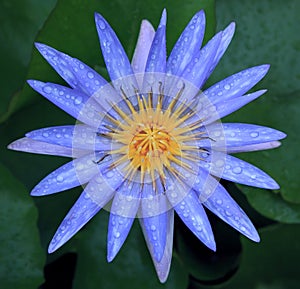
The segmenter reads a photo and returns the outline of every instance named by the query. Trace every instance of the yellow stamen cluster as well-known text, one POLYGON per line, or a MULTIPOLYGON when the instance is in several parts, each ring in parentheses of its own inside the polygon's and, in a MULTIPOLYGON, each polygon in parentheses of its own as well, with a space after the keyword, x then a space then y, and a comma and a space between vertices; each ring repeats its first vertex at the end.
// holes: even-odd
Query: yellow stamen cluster
POLYGON ((187 110, 187 106, 183 103, 178 102, 182 89, 170 103, 167 108, 162 109, 163 93, 160 93, 157 97, 156 104, 152 103, 154 98, 152 91, 146 96, 136 93, 137 103, 137 107, 134 107, 124 93, 123 97, 126 105, 130 111, 130 116, 116 105, 112 107, 119 116, 119 120, 107 115, 107 119, 112 123, 112 127, 109 127, 110 131, 106 136, 123 145, 119 148, 111 151, 110 154, 116 156, 112 167, 116 167, 123 164, 126 179, 131 180, 139 173, 141 183, 143 183, 146 175, 148 174, 154 187, 156 178, 159 177, 164 186, 166 175, 165 169, 177 177, 180 177, 180 173, 171 165, 174 163, 190 171, 190 166, 185 161, 199 159, 197 152, 201 151, 196 145, 190 144, 192 140, 200 139, 203 132, 195 132, 195 130, 201 126, 201 120, 187 126, 183 123, 195 113, 187 110))

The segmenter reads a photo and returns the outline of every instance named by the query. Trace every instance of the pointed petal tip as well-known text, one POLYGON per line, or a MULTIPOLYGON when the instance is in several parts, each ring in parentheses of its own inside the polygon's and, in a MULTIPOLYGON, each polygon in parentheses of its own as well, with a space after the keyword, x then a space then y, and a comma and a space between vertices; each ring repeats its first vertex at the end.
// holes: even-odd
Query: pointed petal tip
POLYGON ((160 22, 159 27, 166 26, 167 17, 167 13, 166 8, 164 8, 162 14, 160 22))
POLYGON ((107 251, 108 249, 107 254, 107 262, 110 263, 113 261, 116 255, 114 254, 112 254, 112 249, 111 251, 108 247, 107 251))

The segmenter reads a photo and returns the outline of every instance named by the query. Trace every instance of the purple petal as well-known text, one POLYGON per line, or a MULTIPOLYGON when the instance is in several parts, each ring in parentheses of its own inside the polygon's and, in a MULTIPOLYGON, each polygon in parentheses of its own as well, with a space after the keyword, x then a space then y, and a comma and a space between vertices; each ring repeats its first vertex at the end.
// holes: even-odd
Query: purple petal
POLYGON ((118 38, 113 30, 106 20, 99 14, 95 12, 95 18, 96 26, 100 42, 102 52, 106 65, 109 74, 112 81, 133 74, 131 66, 127 56, 118 38))
POLYGON ((32 139, 40 141, 59 145, 76 149, 81 149, 93 151, 106 151, 111 149, 112 145, 110 141, 101 136, 97 136, 97 130, 88 126, 84 125, 77 124, 76 126, 71 125, 65 126, 59 126, 40 129, 27 133, 26 136, 32 139))
POLYGON ((69 157, 77 158, 82 156, 88 153, 84 150, 73 149, 69 147, 63 147, 59 145, 56 145, 39 141, 34 140, 29 138, 23 138, 18 140, 17 140, 12 143, 8 145, 8 149, 25 152, 42 154, 69 157))
POLYGON ((145 71, 146 64, 151 46, 155 33, 155 31, 151 23, 146 20, 142 20, 141 26, 136 46, 131 63, 134 73, 144 73, 145 71))
POLYGON ((235 31, 235 23, 233 22, 229 24, 225 30, 220 33, 222 33, 222 37, 217 52, 213 61, 211 64, 211 66, 208 75, 210 75, 219 62, 223 55, 226 51, 231 41, 235 31))
POLYGON ((145 71, 148 72, 160 72, 164 73, 166 69, 166 16, 166 11, 164 8, 162 15, 160 22, 160 23, 156 32, 150 49, 147 61, 145 71))
POLYGON ((111 262, 115 257, 119 251, 127 237, 137 213, 139 207, 140 201, 140 183, 134 183, 132 184, 126 184, 121 187, 116 193, 113 200, 110 216, 108 228, 107 257, 108 262, 111 262))
POLYGON ((266 74, 268 72, 270 65, 262 65, 247 69, 233 75, 232 75, 225 79, 217 83, 209 88, 203 92, 213 104, 230 100, 234 98, 242 96, 244 94, 260 81, 266 74))
POLYGON ((211 156, 208 154, 202 154, 204 161, 199 162, 201 167, 202 167, 213 175, 230 181, 238 183, 256 187, 268 189, 278 189, 279 185, 269 176, 264 172, 258 168, 254 166, 249 163, 229 155, 227 155, 221 152, 214 152, 214 155, 218 154, 219 156, 218 161, 211 163, 211 156))
POLYGON ((193 57, 182 74, 182 78, 190 82, 200 89, 203 85, 207 79, 210 70, 211 64, 215 56, 219 46, 222 34, 218 33, 197 53, 193 55, 193 57))
POLYGON ((209 124, 226 116, 236 111, 242 107, 256 99, 266 92, 266 90, 261 90, 245 95, 229 100, 225 101, 221 101, 215 104, 211 104, 206 107, 205 109, 201 110, 202 105, 198 103, 199 110, 198 110, 204 120, 203 124, 205 125, 209 124))
POLYGON ((90 97, 104 85, 108 82, 103 78, 95 71, 82 62, 75 58, 73 58, 46 45, 39 43, 35 43, 36 47, 43 56, 62 78, 72 87, 81 90, 81 92, 87 93, 90 97))
POLYGON ((236 153, 247 152, 264 150, 273 149, 279 147, 281 144, 281 142, 277 141, 270 141, 272 142, 261 143, 257 144, 240 146, 232 147, 228 147, 227 149, 227 153, 236 153))
POLYGON ((94 215, 98 213, 101 208, 97 204, 93 202, 84 191, 68 213, 60 225, 51 241, 49 245, 48 252, 51 253, 55 251, 63 245, 75 235, 94 215))
MULTIPOLYGON (((215 189, 211 196, 202 204, 224 221, 244 235, 255 242, 259 242, 260 238, 255 228, 250 220, 244 212, 238 205, 231 197, 225 189, 219 184, 217 184, 215 189)), ((217 182, 216 180, 213 181, 217 182)))
POLYGON ((40 196, 47 195, 70 189, 75 187, 86 183, 94 176, 99 172, 97 161, 95 154, 90 154, 77 159, 76 159, 62 166, 51 173, 36 185, 32 191, 30 195, 36 196, 40 196))
POLYGON ((28 80, 28 84, 35 90, 60 108, 75 118, 83 122, 96 127, 101 123, 102 118, 99 112, 103 110, 98 103, 94 99, 90 98, 85 94, 80 92, 57 84, 49 83, 45 83, 35 80, 28 80))
POLYGON ((153 251, 153 247, 152 238, 147 234, 145 226, 141 218, 140 221, 140 225, 141 225, 147 246, 151 254, 152 259, 160 282, 164 283, 167 279, 170 270, 172 255, 173 247, 173 243, 174 221, 174 210, 172 209, 168 211, 167 212, 167 222, 166 227, 167 225, 166 234, 166 245, 161 259, 159 262, 154 256, 153 251))
POLYGON ((182 33, 175 45, 168 59, 167 66, 167 72, 171 74, 180 76, 186 67, 192 60, 194 55, 200 50, 205 30, 205 14, 203 10, 199 11, 201 12, 196 13, 194 17, 190 21, 182 33))
POLYGON ((277 130, 267 127, 260 126, 251 124, 237 123, 223 123, 223 127, 226 144, 226 148, 234 147, 239 146, 250 145, 275 141, 285 138, 286 134, 277 130))
MULTIPOLYGON (((150 246, 149 250, 153 258, 159 263, 162 259, 166 244, 166 235, 168 219, 168 214, 166 213, 169 208, 166 197, 159 198, 155 198, 153 195, 158 193, 153 191, 152 185, 148 184, 144 184, 142 194, 141 210, 140 215, 141 223, 143 224, 144 232, 148 237, 144 236, 150 241, 150 246), (151 206, 151 200, 154 200, 157 207, 156 213, 153 213, 153 209, 151 206), (149 202, 145 202, 144 200, 149 200, 149 202)), ((162 195, 161 192, 157 194, 162 195)))
POLYGON ((118 178, 118 180, 113 184, 108 185, 106 181, 99 173, 97 176, 92 179, 85 189, 75 204, 71 209, 59 227, 52 240, 48 248, 49 254, 56 250, 64 244, 84 226, 103 206, 107 204, 112 197, 115 192, 115 188, 121 184, 122 178, 118 178))
POLYGON ((178 182, 176 183, 169 180, 167 182, 167 187, 166 194, 171 204, 173 205, 176 212, 188 228, 209 248, 214 251, 216 250, 216 245, 214 240, 214 236, 212 231, 211 226, 204 209, 199 200, 195 192, 190 190, 190 188, 178 182))

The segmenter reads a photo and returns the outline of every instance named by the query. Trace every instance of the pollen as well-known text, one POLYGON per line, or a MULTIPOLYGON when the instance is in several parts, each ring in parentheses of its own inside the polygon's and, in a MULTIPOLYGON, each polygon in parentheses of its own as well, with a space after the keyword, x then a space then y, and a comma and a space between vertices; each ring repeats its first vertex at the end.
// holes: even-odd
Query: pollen
POLYGON ((136 92, 137 104, 135 107, 123 92, 124 101, 123 106, 112 105, 114 113, 106 116, 111 125, 106 127, 111 131, 106 135, 116 143, 122 144, 117 149, 109 151, 114 157, 114 161, 111 167, 122 167, 126 179, 132 181, 138 175, 141 183, 144 183, 146 177, 152 182, 154 188, 158 177, 164 186, 168 172, 178 178, 182 177, 180 171, 175 168, 182 167, 187 170, 192 170, 188 162, 199 159, 199 152, 202 151, 196 144, 195 140, 203 139, 203 132, 199 129, 202 125, 201 121, 187 125, 183 124, 195 113, 184 103, 179 103, 178 100, 184 88, 182 88, 168 105, 163 105, 165 100, 163 92, 155 96, 151 91, 145 96, 136 92))

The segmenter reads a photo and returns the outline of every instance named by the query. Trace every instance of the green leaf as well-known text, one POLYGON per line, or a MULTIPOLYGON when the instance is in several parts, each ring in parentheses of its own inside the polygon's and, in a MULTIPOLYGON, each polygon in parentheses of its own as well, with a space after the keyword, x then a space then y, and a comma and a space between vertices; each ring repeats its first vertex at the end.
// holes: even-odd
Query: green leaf
POLYGON ((0 122, 4 121, 9 115, 19 107, 26 104, 31 98, 18 99, 20 89, 23 87, 32 49, 32 43, 38 31, 41 27, 57 0, 42 1, 36 0, 5 0, 0 2, 0 16, 1 22, 0 41, 1 45, 0 47, 1 77, 1 84, 0 89, 1 93, 0 122))
POLYGON ((300 223, 300 205, 291 203, 285 201, 279 193, 273 193, 275 192, 260 189, 256 189, 249 187, 241 186, 242 191, 246 195, 249 202, 257 211, 266 217, 284 223, 300 223))
POLYGON ((276 226, 269 227, 261 231, 261 243, 257 244, 245 239, 242 240, 243 248, 243 257, 239 270, 232 280, 225 286, 218 288, 229 289, 235 288, 254 289, 295 289, 299 288, 299 261, 300 249, 299 245, 300 239, 300 225, 274 225, 276 226))
POLYGON ((74 283, 74 288, 79 289, 83 288, 88 289, 111 289, 120 288, 141 289, 155 289, 160 288, 185 289, 187 286, 187 273, 178 259, 174 256, 172 262, 171 271, 168 280, 165 284, 160 284, 157 277, 141 231, 138 227, 137 221, 135 222, 127 239, 116 259, 111 263, 107 263, 106 258, 106 241, 108 218, 107 212, 100 212, 86 227, 81 233, 78 248, 78 265, 74 283))
POLYGON ((259 88, 263 87, 269 89, 269 95, 276 95, 289 94, 300 88, 300 43, 298 31, 298 25, 300 6, 300 2, 297 0, 275 1, 271 0, 254 0, 250 1, 228 0, 216 0, 217 28, 222 29, 231 21, 235 21, 237 25, 235 37, 214 76, 213 80, 221 79, 238 71, 251 66, 267 63, 271 64, 271 69, 265 80, 258 85, 259 88))
POLYGON ((1 244, 0 249, 0 272, 1 288, 15 288, 22 289, 35 288, 43 282, 43 265, 45 260, 45 256, 40 244, 38 232, 36 225, 37 221, 37 211, 32 200, 29 196, 28 192, 18 180, 0 163, 0 232, 1 230, 0 241, 1 244))

